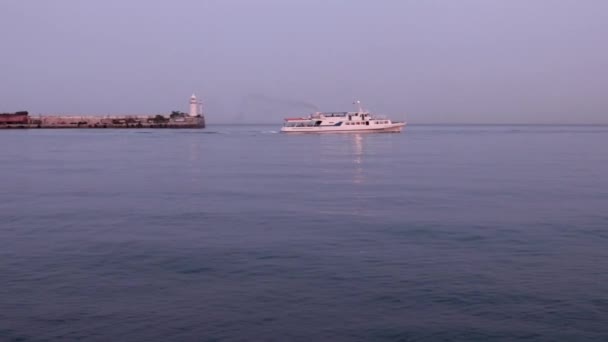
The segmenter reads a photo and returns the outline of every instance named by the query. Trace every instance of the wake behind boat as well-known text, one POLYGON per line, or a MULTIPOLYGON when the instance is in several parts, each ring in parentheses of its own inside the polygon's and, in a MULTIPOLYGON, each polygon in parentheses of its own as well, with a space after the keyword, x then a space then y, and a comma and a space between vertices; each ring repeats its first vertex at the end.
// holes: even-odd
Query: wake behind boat
POLYGON ((359 101, 357 101, 358 106, 358 110, 354 112, 317 112, 312 114, 307 117, 297 118, 286 118, 281 131, 285 133, 321 133, 330 132, 334 133, 345 132, 374 132, 399 133, 407 123, 403 122, 395 122, 383 116, 375 115, 362 109, 359 101))

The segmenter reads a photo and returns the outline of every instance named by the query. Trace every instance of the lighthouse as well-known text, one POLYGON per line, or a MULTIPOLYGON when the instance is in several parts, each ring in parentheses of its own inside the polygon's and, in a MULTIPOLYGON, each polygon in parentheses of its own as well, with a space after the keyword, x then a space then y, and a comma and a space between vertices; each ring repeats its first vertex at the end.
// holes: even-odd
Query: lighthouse
POLYGON ((199 104, 195 95, 193 93, 190 99, 189 116, 193 117, 198 116, 198 108, 199 104))

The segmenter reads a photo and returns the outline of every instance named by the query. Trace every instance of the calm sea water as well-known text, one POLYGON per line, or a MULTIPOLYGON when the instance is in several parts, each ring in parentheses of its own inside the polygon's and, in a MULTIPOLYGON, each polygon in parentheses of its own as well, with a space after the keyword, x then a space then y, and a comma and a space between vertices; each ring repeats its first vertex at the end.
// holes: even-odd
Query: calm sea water
POLYGON ((411 126, 402 134, 283 135, 274 126, 218 126, 200 130, 40 130, 0 132, 0 341, 481 341, 608 341, 608 126, 411 126))

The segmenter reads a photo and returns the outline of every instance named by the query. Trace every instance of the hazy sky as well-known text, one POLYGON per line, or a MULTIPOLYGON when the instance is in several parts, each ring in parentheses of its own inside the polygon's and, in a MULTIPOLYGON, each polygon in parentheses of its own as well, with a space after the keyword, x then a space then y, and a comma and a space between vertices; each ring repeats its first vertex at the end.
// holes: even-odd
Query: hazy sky
POLYGON ((33 113, 108 114, 168 113, 172 110, 188 111, 188 99, 193 91, 203 99, 209 124, 216 122, 279 122, 285 116, 310 113, 315 106, 324 111, 351 111, 353 99, 358 98, 372 111, 417 123, 470 123, 608 123, 608 0, 55 0, 0 0, 0 111, 28 110, 33 113))

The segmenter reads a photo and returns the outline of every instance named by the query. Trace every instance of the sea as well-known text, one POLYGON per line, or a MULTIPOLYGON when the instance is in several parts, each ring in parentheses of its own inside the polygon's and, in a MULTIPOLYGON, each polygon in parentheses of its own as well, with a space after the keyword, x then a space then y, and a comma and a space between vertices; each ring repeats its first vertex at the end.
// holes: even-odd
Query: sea
POLYGON ((398 134, 282 134, 276 125, 210 125, 204 129, 0 130, 0 341, 608 341, 608 126, 478 125, 411 125, 398 134))

